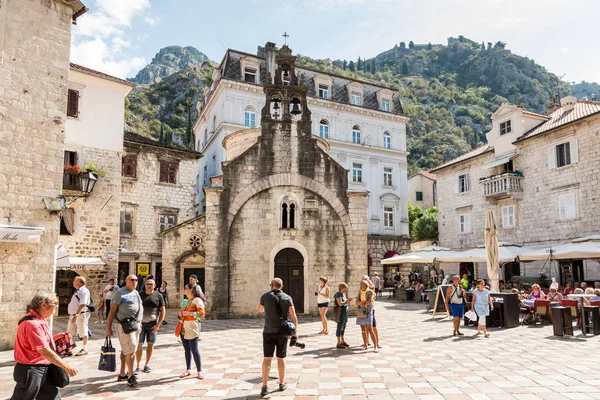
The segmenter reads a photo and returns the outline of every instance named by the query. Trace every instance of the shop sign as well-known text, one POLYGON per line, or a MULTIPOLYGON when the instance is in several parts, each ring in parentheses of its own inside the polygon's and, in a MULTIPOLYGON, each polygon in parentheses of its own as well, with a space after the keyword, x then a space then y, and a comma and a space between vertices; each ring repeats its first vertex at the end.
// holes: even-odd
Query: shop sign
POLYGON ((145 276, 149 275, 150 269, 150 263, 137 263, 137 275, 140 276, 145 276))
POLYGON ((0 227, 0 242, 13 243, 40 243, 40 236, 43 229, 41 228, 9 226, 5 225, 0 227))
POLYGON ((104 253, 104 259, 108 261, 114 260, 116 257, 116 256, 115 252, 109 251, 108 251, 104 253))
POLYGON ((79 265, 74 264, 67 266, 63 266, 57 269, 66 270, 86 270, 88 266, 84 265, 79 265))

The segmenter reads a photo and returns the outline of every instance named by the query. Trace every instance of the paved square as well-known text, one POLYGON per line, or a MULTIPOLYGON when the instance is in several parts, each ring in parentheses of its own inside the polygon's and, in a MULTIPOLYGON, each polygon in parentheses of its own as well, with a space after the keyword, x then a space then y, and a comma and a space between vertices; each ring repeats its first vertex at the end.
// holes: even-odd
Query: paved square
MULTIPOLYGON (((448 319, 432 318, 421 305, 401 304, 394 301, 379 300, 377 304, 377 321, 383 347, 379 354, 360 350, 360 332, 353 318, 349 321, 346 338, 352 347, 346 350, 335 349, 335 324, 330 323, 330 335, 317 335, 321 328, 319 320, 314 318, 300 318, 300 340, 306 343, 306 349, 290 349, 287 361, 288 391, 271 393, 270 397, 285 399, 462 399, 484 400, 491 399, 600 399, 600 379, 598 375, 598 355, 600 351, 600 338, 592 336, 582 337, 579 330, 574 338, 563 339, 552 337, 552 326, 524 326, 507 330, 491 329, 491 338, 476 337, 474 328, 464 328, 465 338, 451 337, 452 326, 448 319)), ((213 399, 258 399, 261 383, 260 373, 262 358, 262 319, 241 319, 203 322, 200 349, 206 380, 177 378, 185 367, 183 349, 173 334, 176 312, 170 309, 167 326, 162 327, 151 365, 153 372, 139 375, 140 384, 135 389, 115 380, 117 375, 98 371, 99 349, 103 341, 104 325, 91 324, 94 336, 90 343, 90 354, 83 357, 73 357, 69 360, 80 372, 63 392, 63 399, 102 397, 117 399, 196 399, 202 397, 213 399)), ((9 398, 12 393, 12 351, 0 352, 0 399, 9 398)), ((54 332, 64 331, 67 319, 58 318, 54 332)), ((274 377, 269 386, 272 391, 278 386, 274 377)), ((275 367, 270 376, 276 377, 275 367)))

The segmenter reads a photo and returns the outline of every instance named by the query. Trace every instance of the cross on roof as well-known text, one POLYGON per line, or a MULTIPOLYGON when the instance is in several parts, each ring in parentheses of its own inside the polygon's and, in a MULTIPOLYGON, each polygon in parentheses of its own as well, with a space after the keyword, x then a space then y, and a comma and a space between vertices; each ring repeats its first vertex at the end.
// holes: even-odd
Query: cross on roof
POLYGON ((288 32, 283 32, 285 33, 281 36, 284 37, 284 45, 287 45, 287 38, 290 36, 286 33, 288 32))

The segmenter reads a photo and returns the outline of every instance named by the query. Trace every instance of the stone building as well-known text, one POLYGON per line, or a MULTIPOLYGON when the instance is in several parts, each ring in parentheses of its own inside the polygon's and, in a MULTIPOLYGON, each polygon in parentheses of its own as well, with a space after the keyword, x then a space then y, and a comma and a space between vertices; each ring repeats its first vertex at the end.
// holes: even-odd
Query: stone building
MULTIPOLYGON (((597 234, 600 229, 600 201, 598 194, 600 155, 600 102, 581 100, 568 96, 552 106, 548 115, 532 113, 516 105, 504 104, 492 115, 492 130, 487 133, 488 144, 463 155, 434 169, 438 182, 439 213, 438 221, 440 245, 454 249, 469 249, 484 243, 484 217, 487 209, 494 210, 499 231, 499 240, 527 246, 567 243, 572 239, 597 234)), ((577 281, 600 279, 599 263, 591 260, 573 260, 560 263, 560 269, 555 263, 551 272, 549 263, 539 262, 506 264, 501 272, 501 280, 516 275, 535 277, 542 273, 548 277, 555 276, 563 283, 569 274, 577 281)), ((459 266, 441 264, 448 273, 465 272, 474 266, 464 263, 459 266)), ((484 278, 486 274, 484 265, 479 271, 484 278)))
POLYGON ((427 209, 433 206, 436 206, 436 176, 428 171, 420 171, 408 177, 408 200, 412 205, 421 207, 423 209, 427 209))
POLYGON ((13 346, 17 322, 26 311, 26 306, 38 289, 53 290, 55 249, 59 239, 59 217, 45 209, 43 198, 56 198, 61 194, 63 165, 70 41, 72 22, 87 9, 79 0, 0 0, 0 267, 0 351, 13 346))
POLYGON ((265 55, 263 107, 257 110, 260 114, 260 128, 238 129, 225 137, 222 143, 225 152, 219 175, 211 177, 211 185, 204 188, 206 199, 205 213, 162 232, 162 247, 163 278, 176 283, 177 297, 190 269, 198 274, 208 297, 208 307, 212 315, 255 315, 260 295, 268 290, 268 282, 274 275, 282 278, 287 292, 293 295, 298 313, 316 313, 316 301, 312 295, 320 276, 327 276, 333 285, 345 281, 355 288, 361 274, 367 273, 367 190, 350 190, 348 182, 348 171, 326 152, 328 143, 312 134, 313 122, 307 94, 311 89, 303 71, 295 68, 295 58, 286 45, 276 54, 274 45, 268 43, 265 55))
MULTIPOLYGON (((369 192, 367 217, 369 252, 370 271, 384 271, 379 262, 388 251, 399 253, 407 251, 409 247, 406 132, 408 117, 404 115, 397 90, 368 82, 360 81, 299 65, 296 70, 305 77, 308 105, 311 110, 311 128, 314 133, 328 142, 330 156, 351 173, 347 177, 350 190, 365 190, 369 192)), ((203 100, 198 104, 199 117, 194 126, 196 148, 205 156, 200 160, 197 178, 198 194, 196 200, 199 214, 207 209, 207 198, 202 188, 211 188, 211 177, 222 175, 222 166, 231 161, 223 144, 228 136, 242 129, 260 126, 260 110, 266 105, 263 93, 267 70, 273 67, 273 61, 264 56, 278 51, 273 43, 268 43, 258 56, 230 49, 226 53, 219 67, 214 70, 210 86, 205 89, 203 100)))
POLYGON ((66 313, 67 303, 70 299, 73 279, 77 274, 87 278, 87 285, 94 297, 103 289, 109 278, 116 276, 119 244, 119 218, 121 199, 121 157, 123 149, 124 103, 126 96, 135 84, 71 62, 69 74, 66 130, 64 152, 62 193, 66 203, 60 213, 60 241, 70 256, 70 265, 60 266, 57 272, 55 289, 60 301, 59 313, 66 313), (88 168, 93 171, 98 179, 91 194, 85 198, 81 196, 80 174, 88 168))
POLYGON ((159 233, 195 216, 194 209, 195 183, 195 174, 199 153, 149 139, 136 134, 127 132, 124 136, 124 151, 122 157, 120 209, 120 238, 118 271, 117 278, 120 285, 128 274, 144 275, 149 274, 154 275, 159 284, 163 279, 162 256, 163 249, 161 237, 159 233))

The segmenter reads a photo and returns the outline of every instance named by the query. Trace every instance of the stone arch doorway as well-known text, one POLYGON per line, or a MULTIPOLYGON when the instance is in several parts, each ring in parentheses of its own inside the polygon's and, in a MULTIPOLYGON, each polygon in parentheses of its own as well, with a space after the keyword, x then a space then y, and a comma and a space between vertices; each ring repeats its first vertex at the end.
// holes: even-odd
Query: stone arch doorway
POLYGON ((300 252, 293 248, 284 248, 277 253, 274 260, 274 269, 275 277, 280 277, 283 281, 284 287, 284 291, 292 297, 297 313, 304 313, 304 258, 300 252))
POLYGON ((191 251, 181 257, 181 261, 179 263, 179 289, 182 298, 183 296, 183 288, 189 281, 189 277, 195 274, 198 278, 198 283, 204 292, 206 292, 205 269, 205 257, 198 252, 191 251))

